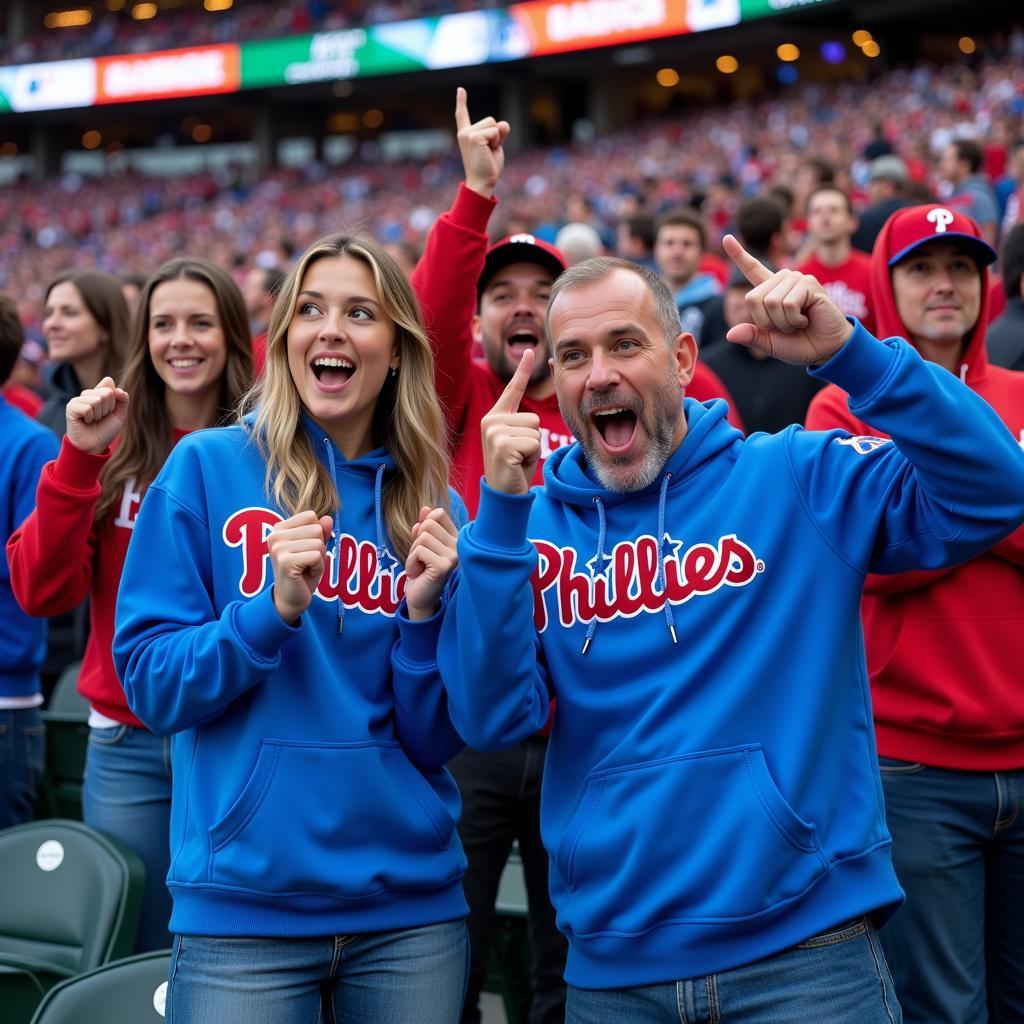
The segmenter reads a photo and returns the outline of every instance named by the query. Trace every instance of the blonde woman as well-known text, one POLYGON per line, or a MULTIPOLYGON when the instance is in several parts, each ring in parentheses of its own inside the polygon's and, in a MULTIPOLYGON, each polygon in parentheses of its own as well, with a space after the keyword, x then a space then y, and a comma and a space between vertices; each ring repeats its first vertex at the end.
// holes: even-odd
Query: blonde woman
POLYGON ((323 1020, 442 1024, 459 1020, 468 960, 461 879, 465 862, 454 827, 459 797, 444 765, 463 744, 451 726, 435 654, 444 586, 456 562, 456 521, 464 517, 448 487, 442 418, 434 390, 432 359, 413 294, 393 259, 366 236, 331 236, 312 246, 285 280, 268 329, 266 368, 241 426, 185 438, 151 488, 135 530, 119 599, 114 653, 130 706, 155 732, 176 733, 170 873, 175 939, 167 1003, 170 1022, 242 1020, 310 1024, 323 1020))

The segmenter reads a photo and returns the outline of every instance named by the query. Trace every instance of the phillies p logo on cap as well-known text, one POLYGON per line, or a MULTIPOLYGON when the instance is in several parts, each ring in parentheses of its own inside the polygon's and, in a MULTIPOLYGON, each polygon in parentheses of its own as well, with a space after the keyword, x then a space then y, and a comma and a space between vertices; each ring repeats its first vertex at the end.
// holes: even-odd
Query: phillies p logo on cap
POLYGON ((935 225, 935 233, 942 233, 946 232, 947 228, 955 219, 954 214, 946 208, 935 208, 928 212, 926 219, 935 225))

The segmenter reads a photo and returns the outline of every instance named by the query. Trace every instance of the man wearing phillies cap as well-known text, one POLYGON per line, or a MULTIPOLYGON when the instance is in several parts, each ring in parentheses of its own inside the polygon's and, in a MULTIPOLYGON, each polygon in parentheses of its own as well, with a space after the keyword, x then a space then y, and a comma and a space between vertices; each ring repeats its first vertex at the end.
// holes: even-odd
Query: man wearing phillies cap
MULTIPOLYGON (((983 554, 952 568, 866 578, 862 612, 879 760, 896 872, 908 901, 880 934, 907 1024, 983 1024, 988 1020, 1024 1020, 1024 629, 1024 530, 1023 526, 983 554)), ((883 226, 872 252, 871 285, 879 337, 903 335, 941 372, 954 373, 992 406, 1014 436, 1024 441, 1024 375, 988 364, 986 353, 988 267, 997 257, 972 219, 949 207, 930 205, 897 210, 883 226)), ((850 412, 845 392, 829 385, 812 402, 806 425, 813 429, 845 428, 855 435, 880 434, 850 412)))

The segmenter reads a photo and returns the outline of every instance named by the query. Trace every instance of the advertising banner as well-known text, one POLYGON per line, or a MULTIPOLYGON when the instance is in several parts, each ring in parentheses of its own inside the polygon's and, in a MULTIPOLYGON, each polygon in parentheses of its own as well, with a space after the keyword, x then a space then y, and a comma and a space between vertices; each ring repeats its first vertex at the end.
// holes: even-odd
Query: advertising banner
POLYGON ((240 88, 238 44, 227 44, 96 59, 96 103, 105 104, 235 92, 240 88))

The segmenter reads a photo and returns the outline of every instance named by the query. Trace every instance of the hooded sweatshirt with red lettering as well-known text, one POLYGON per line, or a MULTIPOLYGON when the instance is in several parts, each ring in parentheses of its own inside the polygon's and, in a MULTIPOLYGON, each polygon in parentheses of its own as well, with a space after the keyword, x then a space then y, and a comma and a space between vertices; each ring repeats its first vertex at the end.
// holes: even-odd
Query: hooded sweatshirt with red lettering
MULTIPOLYGON (((498 201, 482 196, 461 184, 452 207, 436 221, 427 238, 424 254, 411 277, 435 354, 437 388, 451 436, 451 483, 465 501, 470 518, 476 514, 484 469, 479 421, 489 412, 507 385, 484 360, 473 360, 472 322, 477 309, 477 283, 482 273, 488 249, 487 224, 498 201)), ((541 483, 544 460, 558 448, 575 441, 561 415, 555 394, 539 400, 524 396, 519 411, 538 415, 543 446, 533 482, 541 483)), ((723 397, 729 405, 729 421, 743 428, 724 384, 712 370, 698 361, 695 377, 687 389, 687 396, 702 401, 723 397)))
MULTIPOLYGON (((115 604, 127 550, 143 495, 133 479, 127 481, 110 517, 98 524, 93 517, 101 492, 100 476, 113 451, 98 455, 80 451, 65 436, 57 459, 45 465, 38 484, 35 509, 10 538, 6 547, 14 595, 21 606, 30 616, 49 617, 72 610, 89 596, 90 632, 78 679, 78 690, 98 713, 116 721, 136 727, 143 725, 130 710, 112 660, 115 604)), ((186 432, 172 431, 175 445, 186 432)))
MULTIPOLYGON (((985 552, 953 568, 938 571, 867 576, 862 611, 879 755, 948 769, 997 771, 1024 767, 1024 688, 1021 684, 1021 666, 1024 662, 1024 530, 1023 526, 985 552)), ((981 238, 975 222, 960 214, 947 225, 943 207, 917 207, 895 213, 880 232, 872 257, 873 304, 880 336, 907 335, 893 296, 889 263, 913 241, 913 227, 905 219, 917 215, 924 230, 915 244, 956 238, 958 228, 981 238)), ((1016 439, 1024 439, 1024 375, 991 365, 986 356, 988 269, 981 267, 981 310, 961 357, 959 377, 994 409, 1016 439)), ((879 429, 850 412, 847 393, 833 385, 822 390, 812 402, 806 421, 810 429, 844 428, 854 435, 887 436, 879 429)))

